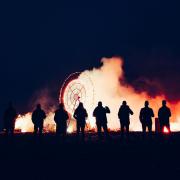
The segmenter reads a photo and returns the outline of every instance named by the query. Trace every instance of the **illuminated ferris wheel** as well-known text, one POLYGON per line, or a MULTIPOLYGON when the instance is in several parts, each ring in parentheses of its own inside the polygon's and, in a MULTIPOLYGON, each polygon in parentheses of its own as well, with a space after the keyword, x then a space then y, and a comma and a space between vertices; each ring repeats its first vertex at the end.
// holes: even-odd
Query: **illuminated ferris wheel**
POLYGON ((79 104, 79 102, 81 102, 83 103, 85 108, 92 108, 94 104, 94 88, 93 83, 91 79, 87 73, 83 73, 75 72, 77 73, 70 74, 63 84, 60 91, 60 96, 59 101, 64 104, 66 110, 67 110, 71 117, 71 119, 73 115, 75 110, 79 104))

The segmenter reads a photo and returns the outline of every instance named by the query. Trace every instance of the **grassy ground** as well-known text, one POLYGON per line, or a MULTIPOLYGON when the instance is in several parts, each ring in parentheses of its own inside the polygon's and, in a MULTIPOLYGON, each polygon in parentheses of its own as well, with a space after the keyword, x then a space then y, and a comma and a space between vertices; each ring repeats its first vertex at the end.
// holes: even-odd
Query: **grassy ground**
POLYGON ((41 137, 35 137, 31 134, 25 134, 23 135, 17 134, 13 137, 7 137, 3 135, 0 136, 0 160, 1 164, 0 175, 6 177, 2 179, 88 179, 101 179, 105 178, 112 179, 123 179, 134 178, 143 179, 150 178, 157 179, 168 178, 172 179, 180 177, 180 133, 175 133, 171 135, 166 135, 162 136, 153 134, 152 136, 143 138, 142 133, 131 133, 129 137, 122 138, 118 133, 111 133, 111 139, 99 141, 96 134, 87 134, 84 143, 73 134, 68 136, 65 140, 52 134, 44 135, 41 137))

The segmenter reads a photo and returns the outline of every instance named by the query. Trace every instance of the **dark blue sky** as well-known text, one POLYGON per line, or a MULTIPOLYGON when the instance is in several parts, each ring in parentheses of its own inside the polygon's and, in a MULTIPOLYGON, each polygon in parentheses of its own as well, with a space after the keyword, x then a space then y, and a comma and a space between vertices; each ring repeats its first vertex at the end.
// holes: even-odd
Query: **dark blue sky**
POLYGON ((48 86, 54 99, 58 99, 58 91, 65 77, 70 73, 100 66, 100 58, 106 56, 121 55, 125 60, 125 69, 127 81, 135 86, 138 91, 147 89, 151 95, 158 94, 162 88, 169 100, 179 100, 180 82, 179 70, 180 64, 180 18, 179 5, 178 1, 165 1, 160 0, 142 1, 131 1, 125 0, 118 3, 112 3, 103 1, 89 4, 85 3, 70 2, 66 3, 54 3, 43 1, 39 2, 15 1, 0 4, 0 80, 1 84, 0 99, 0 113, 9 100, 14 101, 19 111, 26 111, 28 108, 28 103, 35 92, 48 86), (147 82, 144 78, 158 82, 158 86, 147 82))

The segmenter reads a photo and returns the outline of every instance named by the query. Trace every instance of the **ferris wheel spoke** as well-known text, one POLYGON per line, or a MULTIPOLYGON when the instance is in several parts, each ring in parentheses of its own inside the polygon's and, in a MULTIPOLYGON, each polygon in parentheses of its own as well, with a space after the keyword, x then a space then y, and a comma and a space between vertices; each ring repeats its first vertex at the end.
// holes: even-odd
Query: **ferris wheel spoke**
POLYGON ((74 91, 70 85, 69 90, 73 93, 71 94, 75 95, 74 91))

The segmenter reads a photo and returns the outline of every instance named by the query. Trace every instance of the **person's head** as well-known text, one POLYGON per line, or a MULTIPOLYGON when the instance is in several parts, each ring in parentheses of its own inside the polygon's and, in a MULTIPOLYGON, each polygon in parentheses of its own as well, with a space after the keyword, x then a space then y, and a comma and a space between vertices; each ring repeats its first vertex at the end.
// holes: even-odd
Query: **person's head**
POLYGON ((126 106, 127 104, 126 100, 125 102, 124 100, 122 103, 123 106, 126 106))
POLYGON ((166 100, 163 100, 162 102, 162 106, 166 106, 166 100))
POLYGON ((149 106, 149 102, 147 101, 145 101, 145 107, 148 107, 149 106))
POLYGON ((83 103, 81 101, 79 104, 79 108, 83 108, 83 103))
POLYGON ((37 109, 41 109, 41 104, 37 104, 37 109))
POLYGON ((98 103, 99 108, 100 107, 102 107, 102 102, 100 100, 98 103))

